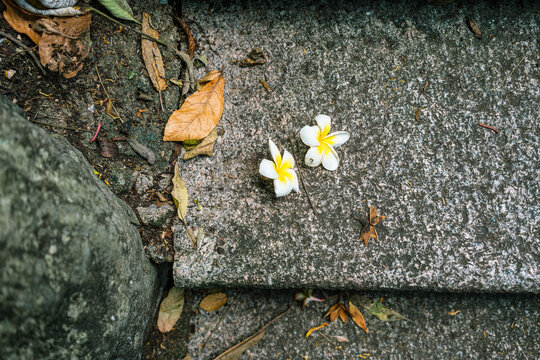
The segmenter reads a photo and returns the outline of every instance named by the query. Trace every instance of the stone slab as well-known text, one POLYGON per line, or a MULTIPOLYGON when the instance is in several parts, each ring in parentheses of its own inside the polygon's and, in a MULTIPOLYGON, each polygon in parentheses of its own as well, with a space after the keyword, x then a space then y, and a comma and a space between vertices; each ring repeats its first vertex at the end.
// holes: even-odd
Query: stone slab
POLYGON ((410 2, 381 2, 365 5, 275 1, 263 4, 185 4, 184 18, 197 20, 193 30, 200 49, 209 59, 209 68, 225 68, 225 109, 219 126, 222 131, 213 156, 180 162, 180 171, 187 184, 191 199, 197 199, 202 208, 190 205, 187 220, 191 227, 202 227, 208 231, 197 250, 192 249, 181 225, 176 227, 174 277, 178 287, 249 286, 275 288, 310 287, 319 288, 531 292, 540 291, 540 253, 539 230, 540 208, 539 86, 538 3, 457 2, 441 8, 410 2), (305 167, 303 159, 308 147, 302 144, 297 134, 304 125, 313 125, 316 114, 330 114, 335 130, 348 130, 353 137, 337 150, 342 160, 336 172, 305 167), (266 141, 270 136, 281 149, 292 151, 318 215, 310 207, 305 191, 276 200, 271 185, 260 178, 257 168, 262 159, 269 158, 266 141), (388 217, 377 228, 380 240, 365 246, 359 242, 361 226, 352 216, 366 219, 369 204, 388 217), (254 47, 260 47, 267 53, 268 63, 248 71, 231 62, 242 59, 254 47), (481 40, 475 38, 465 24, 465 17, 473 17, 485 34, 481 40), (498 134, 477 124, 486 123, 499 129, 498 134), (259 80, 268 82, 270 94, 264 89, 259 80))
MULTIPOLYGON (((325 321, 322 316, 338 297, 335 293, 323 303, 312 303, 303 311, 296 305, 284 316, 268 328, 262 340, 243 354, 239 359, 274 359, 278 360, 295 359, 323 360, 330 359, 499 359, 535 359, 539 358, 540 327, 537 323, 540 312, 540 298, 534 295, 512 294, 446 294, 414 292, 369 292, 358 293, 342 293, 342 301, 361 299, 368 302, 382 298, 383 304, 407 317, 412 321, 383 322, 368 313, 357 303, 364 315, 370 333, 366 333, 349 320, 345 325, 340 321, 332 322, 306 339, 305 334, 310 329, 320 325, 325 321), (343 348, 349 358, 324 339, 321 333, 343 348), (344 337, 350 342, 337 342, 336 336, 344 337), (458 314, 449 316, 449 312, 458 314)), ((252 335, 283 311, 293 302, 294 291, 249 290, 228 290, 229 302, 218 311, 209 313, 204 311, 192 312, 188 352, 193 359, 212 359, 229 348, 252 335)), ((193 299, 195 308, 207 292, 194 292, 193 299)), ((183 358, 163 356, 164 359, 183 358)))

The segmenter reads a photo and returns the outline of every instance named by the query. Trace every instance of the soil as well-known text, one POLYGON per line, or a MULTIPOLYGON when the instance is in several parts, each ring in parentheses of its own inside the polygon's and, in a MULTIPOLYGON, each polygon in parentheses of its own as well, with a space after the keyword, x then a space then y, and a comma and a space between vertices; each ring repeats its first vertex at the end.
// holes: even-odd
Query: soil
MULTIPOLYGON (((179 105, 179 87, 171 83, 167 89, 160 94, 154 89, 145 69, 141 53, 141 36, 125 27, 139 28, 136 24, 120 25, 93 13, 90 28, 91 48, 81 70, 75 77, 68 79, 59 74, 48 71, 44 76, 32 58, 15 43, 0 35, 0 64, 2 80, 0 84, 0 93, 8 97, 25 111, 28 119, 52 134, 64 137, 83 154, 94 167, 96 175, 108 185, 114 193, 127 202, 138 216, 137 208, 155 204, 159 207, 166 203, 174 204, 170 195, 173 161, 178 154, 174 152, 175 144, 162 141, 164 127, 170 115, 179 105), (132 150, 127 142, 123 140, 128 136, 135 139, 154 152, 156 160, 152 165, 132 150), (121 118, 114 119, 106 113, 106 105, 109 97, 121 118), (101 122, 98 141, 90 142, 101 122), (15 75, 8 79, 7 70, 16 70, 15 75), (119 149, 110 151, 111 144, 119 149), (99 149, 107 144, 110 149, 99 149)), ((163 335, 154 327, 149 337, 143 359, 167 358, 167 352, 174 358, 185 355, 186 328, 189 320, 188 316, 182 316, 182 320, 172 332, 163 335)), ((151 14, 151 22, 165 40, 176 43, 179 50, 185 51, 187 47, 184 33, 175 27, 170 6, 144 2, 146 8, 138 10, 135 3, 133 9, 137 14, 143 10, 151 14)), ((161 226, 145 226, 139 217, 141 238, 145 249, 151 245, 159 258, 172 259, 174 254, 171 229, 174 215, 161 226)), ((182 74, 182 64, 175 54, 161 47, 167 78, 180 78, 182 74)), ((19 34, 12 29, 2 16, 0 20, 0 31, 16 38, 37 54, 37 47, 27 36, 19 34)), ((0 11, 4 12, 5 6, 0 2, 0 11)))

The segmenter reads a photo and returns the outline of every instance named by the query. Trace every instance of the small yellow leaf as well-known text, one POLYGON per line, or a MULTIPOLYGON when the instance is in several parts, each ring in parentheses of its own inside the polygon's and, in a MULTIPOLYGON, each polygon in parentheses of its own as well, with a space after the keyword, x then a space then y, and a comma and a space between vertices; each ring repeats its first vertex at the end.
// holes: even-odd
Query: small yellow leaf
POLYGON ((202 155, 213 156, 213 148, 218 137, 216 127, 214 130, 197 145, 191 149, 184 155, 183 159, 186 160, 190 159, 198 155, 202 155))
POLYGON ((322 328, 326 326, 328 326, 327 322, 325 322, 319 326, 309 329, 305 336, 307 339, 312 333, 313 332, 322 328))
POLYGON ((106 104, 106 113, 114 119, 119 119, 120 117, 114 110, 112 101, 109 98, 106 104))
POLYGON ((203 86, 196 92, 187 98, 180 109, 173 112, 166 124, 163 141, 179 141, 203 139, 215 128, 220 119, 223 112, 224 90, 224 86, 225 80, 219 72, 217 76, 203 86))
POLYGON ((179 174, 178 163, 175 163, 174 174, 172 181, 173 183, 173 189, 171 193, 175 204, 177 208, 178 217, 185 223, 185 218, 187 214, 188 198, 188 193, 186 185, 184 181, 179 174))
POLYGON ((448 315, 454 316, 460 313, 461 311, 459 310, 455 310, 457 311, 449 312, 448 311, 448 315))
POLYGON ((221 292, 219 293, 212 294, 207 296, 200 302, 199 307, 204 310, 210 312, 215 311, 222 307, 222 306, 226 304, 227 300, 227 295, 221 292))
POLYGON ((181 316, 184 304, 184 289, 180 289, 173 286, 169 291, 168 295, 162 300, 159 310, 157 325, 159 331, 163 333, 171 331, 178 320, 181 316))
POLYGON ((349 312, 353 321, 361 328, 367 333, 369 333, 369 331, 367 327, 365 319, 362 314, 356 306, 350 301, 349 302, 349 312))

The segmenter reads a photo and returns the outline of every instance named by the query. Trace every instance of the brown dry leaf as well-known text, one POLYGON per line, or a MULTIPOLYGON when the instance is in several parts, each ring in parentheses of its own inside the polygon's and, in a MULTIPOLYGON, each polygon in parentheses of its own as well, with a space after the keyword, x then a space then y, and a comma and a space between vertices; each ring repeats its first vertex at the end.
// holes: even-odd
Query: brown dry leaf
POLYGON ((265 63, 266 63, 266 57, 262 49, 258 48, 253 48, 246 58, 244 59, 240 62, 240 66, 245 67, 251 67, 257 65, 261 65, 265 63))
POLYGON ((466 22, 469 28, 477 39, 482 39, 482 31, 480 30, 478 24, 472 19, 468 18, 467 17, 466 22))
POLYGON ((17 32, 22 33, 28 36, 35 44, 39 44, 41 39, 41 35, 32 28, 33 23, 40 18, 39 16, 25 12, 20 10, 9 1, 3 0, 2 1, 6 7, 6 9, 3 13, 5 19, 12 28, 17 32))
POLYGON ((215 311, 222 307, 222 306, 226 304, 227 300, 227 295, 221 292, 219 293, 212 294, 207 296, 200 302, 199 307, 204 310, 210 312, 215 311))
POLYGON ((328 318, 331 322, 335 321, 338 317, 345 323, 347 322, 348 318, 348 313, 346 307, 340 302, 338 302, 330 308, 324 316, 325 318, 328 317, 328 318))
POLYGON ((181 108, 177 110, 171 115, 165 128, 164 141, 173 141, 198 140, 207 136, 216 126, 223 112, 224 89, 224 77, 219 73, 215 78, 207 83, 199 90, 187 98, 181 108))
MULTIPOLYGON (((174 202, 177 208, 177 212, 179 219, 185 223, 185 218, 187 214, 188 198, 188 194, 187 187, 184 180, 179 175, 178 163, 175 164, 173 179, 172 180, 173 184, 173 188, 171 192, 174 202)), ((190 236, 189 231, 187 236, 190 236)))
MULTIPOLYGON (((157 91, 162 91, 166 89, 167 85, 162 57, 156 42, 150 40, 143 36, 141 42, 143 59, 148 73, 153 85, 157 91)), ((142 32, 155 38, 159 38, 159 33, 150 26, 150 14, 143 12, 142 27, 142 32)))
POLYGON ((160 332, 165 333, 171 331, 178 320, 181 316, 184 304, 184 289, 180 289, 174 286, 169 290, 168 295, 163 299, 160 305, 157 323, 157 326, 160 332))
POLYGON ((415 119, 418 121, 420 117, 422 109, 420 108, 418 108, 415 113, 415 119))
POLYGON ((198 155, 202 155, 213 156, 213 149, 218 137, 217 132, 217 128, 213 128, 215 129, 197 145, 186 153, 182 159, 186 160, 190 159, 198 155))
POLYGON ((103 157, 108 158, 112 158, 117 156, 119 151, 118 147, 115 142, 114 142, 107 138, 102 136, 98 137, 96 142, 97 142, 100 149, 100 155, 103 157))
POLYGON ((378 240, 378 235, 374 225, 376 225, 386 218, 386 216, 377 216, 377 209, 370 205, 369 214, 369 223, 364 226, 361 231, 360 240, 364 242, 366 246, 371 238, 378 240))
POLYGON ((454 316, 460 313, 461 311, 459 310, 455 310, 457 311, 449 312, 448 311, 448 315, 454 316))
POLYGON ((350 314, 353 321, 361 328, 367 333, 369 333, 369 331, 367 327, 365 319, 362 314, 356 306, 350 301, 349 302, 349 308, 348 310, 350 314))
POLYGON ((52 71, 61 73, 65 78, 72 78, 82 69, 83 65, 82 61, 88 56, 90 40, 89 33, 89 29, 91 21, 91 15, 87 14, 82 16, 72 17, 57 17, 50 19, 57 27, 59 34, 43 33, 39 45, 39 52, 42 65, 52 71))
POLYGON ((372 234, 371 228, 373 227, 369 224, 366 224, 362 229, 361 231, 360 240, 364 242, 364 245, 367 245, 371 237, 371 232, 372 234))
POLYGON ((267 83, 264 79, 260 78, 259 81, 267 92, 268 93, 270 93, 270 89, 268 84, 267 83))
POLYGON ((112 102, 109 98, 108 101, 106 103, 106 113, 114 119, 118 119, 121 117, 114 111, 112 102))
POLYGON ((345 323, 347 323, 348 317, 348 313, 346 308, 345 305, 344 305, 340 303, 339 310, 339 316, 341 320, 345 323))

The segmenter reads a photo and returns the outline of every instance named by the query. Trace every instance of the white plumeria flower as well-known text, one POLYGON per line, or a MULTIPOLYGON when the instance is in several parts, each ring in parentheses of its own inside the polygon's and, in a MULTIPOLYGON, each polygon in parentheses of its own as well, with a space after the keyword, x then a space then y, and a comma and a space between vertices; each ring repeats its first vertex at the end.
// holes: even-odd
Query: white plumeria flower
POLYGON ((318 115, 316 118, 317 126, 305 126, 301 129, 300 136, 303 142, 310 147, 305 157, 305 164, 312 167, 322 164, 325 169, 332 171, 336 170, 339 164, 339 158, 334 148, 343 144, 350 138, 350 134, 345 131, 340 131, 330 134, 331 120, 329 116, 325 115, 318 115))
POLYGON ((269 148, 273 161, 265 159, 260 163, 259 172, 265 177, 274 180, 274 186, 276 197, 280 197, 288 195, 293 190, 297 192, 299 191, 298 178, 293 168, 295 164, 293 156, 285 149, 282 157, 277 147, 273 141, 269 139, 269 148))

